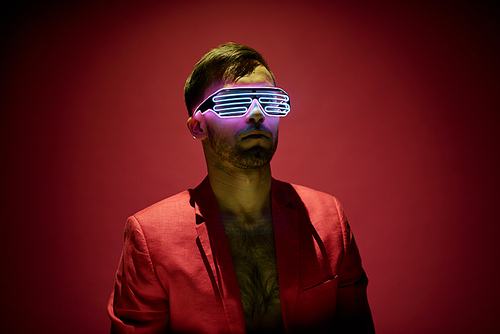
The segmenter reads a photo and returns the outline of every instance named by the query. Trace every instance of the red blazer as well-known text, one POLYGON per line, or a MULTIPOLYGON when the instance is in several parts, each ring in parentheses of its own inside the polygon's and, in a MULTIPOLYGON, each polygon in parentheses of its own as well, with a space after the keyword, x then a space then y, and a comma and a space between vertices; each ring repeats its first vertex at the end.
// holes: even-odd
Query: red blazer
MULTIPOLYGON (((159 202, 128 218, 125 230, 125 243, 116 276, 115 286, 108 304, 108 313, 112 322, 111 333, 245 333, 245 323, 239 288, 226 237, 214 196, 207 177, 196 189, 188 190, 159 202)), ((366 294, 367 279, 362 268, 359 253, 341 205, 333 196, 307 188, 273 180, 272 185, 272 207, 281 305, 284 325, 287 333, 322 331, 333 328, 335 332, 372 333, 374 329, 366 294)))

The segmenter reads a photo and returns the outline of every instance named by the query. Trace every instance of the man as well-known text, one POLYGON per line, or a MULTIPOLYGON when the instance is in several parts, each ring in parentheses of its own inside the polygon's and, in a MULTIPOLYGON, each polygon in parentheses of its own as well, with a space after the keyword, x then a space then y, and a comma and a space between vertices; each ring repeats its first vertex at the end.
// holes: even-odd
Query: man
POLYGON ((271 177, 270 162, 277 147, 279 120, 290 111, 290 101, 285 91, 275 87, 275 79, 266 62, 254 49, 234 43, 228 43, 210 51, 196 65, 185 86, 185 100, 189 112, 188 127, 194 137, 201 140, 207 164, 208 176, 199 186, 159 202, 129 218, 125 230, 125 244, 117 273, 115 286, 108 307, 113 333, 216 333, 374 333, 373 324, 366 296, 367 279, 361 266, 360 256, 339 202, 332 196, 307 188, 278 181, 271 177))

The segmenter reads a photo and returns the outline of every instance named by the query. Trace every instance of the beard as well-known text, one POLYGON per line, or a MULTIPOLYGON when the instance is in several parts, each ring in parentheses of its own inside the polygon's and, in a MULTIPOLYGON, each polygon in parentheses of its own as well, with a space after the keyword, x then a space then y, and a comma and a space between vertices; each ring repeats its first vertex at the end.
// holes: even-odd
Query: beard
MULTIPOLYGON (((256 143, 253 147, 245 148, 239 143, 232 145, 230 140, 216 129, 207 126, 207 133, 212 151, 221 159, 221 161, 241 169, 255 169, 269 164, 277 148, 278 140, 278 129, 272 135, 272 141, 268 147, 263 147, 260 143, 256 143)), ((242 134, 254 130, 263 130, 261 126, 251 125, 238 132, 235 136, 236 139, 242 134)))

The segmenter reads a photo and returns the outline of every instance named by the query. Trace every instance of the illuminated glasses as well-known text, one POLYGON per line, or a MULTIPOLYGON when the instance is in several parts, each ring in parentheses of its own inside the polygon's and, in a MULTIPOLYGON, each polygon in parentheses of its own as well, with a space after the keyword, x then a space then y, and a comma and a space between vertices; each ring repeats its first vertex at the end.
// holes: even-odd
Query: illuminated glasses
POLYGON ((242 116, 246 114, 252 104, 253 100, 257 100, 261 106, 265 114, 272 116, 286 116, 290 110, 290 99, 287 93, 282 89, 274 87, 236 87, 232 88, 224 88, 217 91, 205 99, 195 110, 195 114, 199 112, 203 113, 211 108, 221 118, 242 116))

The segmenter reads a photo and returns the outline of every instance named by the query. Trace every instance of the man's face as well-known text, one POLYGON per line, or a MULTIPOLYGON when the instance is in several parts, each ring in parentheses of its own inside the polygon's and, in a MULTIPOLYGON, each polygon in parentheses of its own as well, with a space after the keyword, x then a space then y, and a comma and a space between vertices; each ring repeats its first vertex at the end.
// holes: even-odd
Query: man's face
MULTIPOLYGON (((261 109, 262 108, 258 102, 254 101, 250 107, 250 110, 244 116, 228 118, 221 118, 211 111, 204 113, 206 122, 207 140, 213 153, 219 158, 222 163, 230 165, 234 167, 245 169, 258 168, 270 163, 277 147, 278 140, 279 116, 267 116, 261 109)), ((258 66, 253 73, 240 78, 234 82, 223 86, 216 86, 210 87, 207 91, 205 98, 220 88, 235 87, 255 86, 266 87, 274 87, 273 80, 268 70, 262 66, 258 66)))

